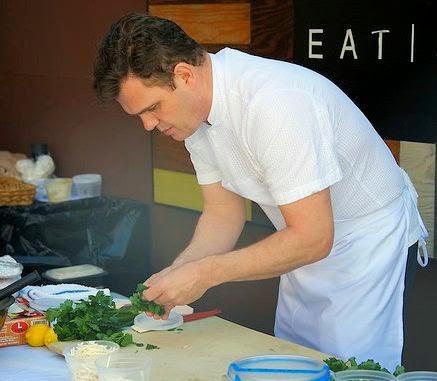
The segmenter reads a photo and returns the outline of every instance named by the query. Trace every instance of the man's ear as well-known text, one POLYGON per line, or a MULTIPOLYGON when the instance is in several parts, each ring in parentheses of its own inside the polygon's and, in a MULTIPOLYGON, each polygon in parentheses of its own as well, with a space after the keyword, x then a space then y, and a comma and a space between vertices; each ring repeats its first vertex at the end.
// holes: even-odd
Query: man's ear
POLYGON ((190 84, 194 77, 193 66, 187 63, 183 62, 179 62, 174 68, 173 72, 176 80, 176 78, 177 78, 182 81, 186 84, 190 84))

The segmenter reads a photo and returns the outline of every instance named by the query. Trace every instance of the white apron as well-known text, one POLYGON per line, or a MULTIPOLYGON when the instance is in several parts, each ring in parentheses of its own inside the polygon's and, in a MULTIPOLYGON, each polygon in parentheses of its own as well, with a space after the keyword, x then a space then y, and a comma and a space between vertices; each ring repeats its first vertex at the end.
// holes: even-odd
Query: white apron
POLYGON ((335 221, 335 235, 333 249, 328 257, 313 264, 308 265, 281 276, 279 297, 276 315, 275 336, 345 359, 354 356, 359 361, 373 359, 392 371, 401 361, 403 342, 403 300, 404 284, 408 247, 418 239, 424 251, 425 264, 418 253, 421 265, 426 265, 427 255, 424 243, 427 233, 417 209, 417 194, 408 177, 404 172, 406 184, 402 196, 383 208, 368 215, 351 220, 335 221), (410 224, 419 222, 421 229, 419 236, 409 238, 410 224))
MULTIPOLYGON (((359 361, 373 359, 392 371, 400 363, 403 344, 403 296, 405 272, 409 246, 418 241, 424 252, 425 263, 418 253, 418 262, 426 267, 427 255, 424 241, 427 233, 417 209, 417 194, 407 174, 401 168, 405 181, 405 186, 402 195, 385 207, 365 216, 348 220, 335 220, 335 232, 333 249, 327 258, 281 276, 275 326, 275 336, 345 359, 354 356, 359 361)), ((255 177, 248 177, 235 182, 221 182, 224 187, 258 203, 278 231, 285 227, 285 221, 264 184, 255 177)))

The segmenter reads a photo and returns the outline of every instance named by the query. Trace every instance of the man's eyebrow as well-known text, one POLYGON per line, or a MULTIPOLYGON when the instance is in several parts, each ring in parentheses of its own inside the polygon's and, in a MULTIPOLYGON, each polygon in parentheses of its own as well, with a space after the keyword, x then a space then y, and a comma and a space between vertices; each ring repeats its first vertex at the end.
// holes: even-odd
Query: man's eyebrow
POLYGON ((140 112, 133 114, 129 114, 132 116, 138 116, 144 113, 145 112, 149 111, 155 107, 156 105, 156 103, 155 103, 151 105, 146 107, 142 110, 140 112))

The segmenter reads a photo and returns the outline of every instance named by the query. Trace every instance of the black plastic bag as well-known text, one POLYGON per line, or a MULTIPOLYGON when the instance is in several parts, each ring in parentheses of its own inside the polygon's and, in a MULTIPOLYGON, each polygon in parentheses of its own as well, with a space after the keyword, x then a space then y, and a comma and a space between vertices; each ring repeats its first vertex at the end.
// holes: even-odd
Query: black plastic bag
POLYGON ((0 250, 2 254, 9 254, 26 267, 29 272, 35 269, 43 271, 49 268, 81 264, 93 264, 101 267, 109 272, 111 278, 121 285, 118 289, 134 289, 134 281, 144 280, 149 273, 149 250, 150 246, 149 227, 149 208, 144 204, 133 200, 110 197, 101 197, 70 201, 56 204, 36 202, 30 206, 18 207, 0 207, 0 250))

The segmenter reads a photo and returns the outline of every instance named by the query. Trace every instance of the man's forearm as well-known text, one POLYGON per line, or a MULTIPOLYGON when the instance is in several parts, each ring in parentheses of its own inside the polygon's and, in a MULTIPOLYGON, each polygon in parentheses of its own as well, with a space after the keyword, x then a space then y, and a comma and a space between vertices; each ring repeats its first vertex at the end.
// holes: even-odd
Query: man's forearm
POLYGON ((235 244, 239 237, 244 226, 245 220, 245 213, 244 208, 224 209, 217 207, 210 207, 205 210, 200 217, 192 239, 190 243, 187 247, 176 259, 173 264, 177 265, 202 258, 210 255, 226 253, 233 249, 235 244))
POLYGON ((288 228, 277 232, 257 243, 245 248, 227 253, 218 256, 214 255, 202 260, 205 273, 209 274, 211 287, 230 281, 257 280, 270 278, 278 276, 305 265, 311 263, 318 261, 328 255, 331 249, 332 241, 330 236, 326 234, 326 239, 322 238, 316 239, 310 235, 304 236, 298 233, 294 233, 292 229, 288 228))

